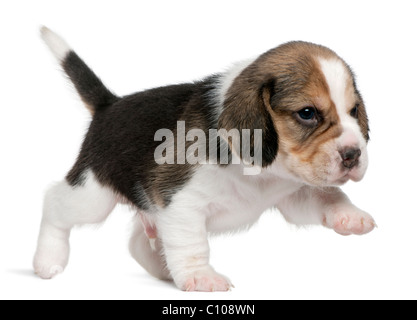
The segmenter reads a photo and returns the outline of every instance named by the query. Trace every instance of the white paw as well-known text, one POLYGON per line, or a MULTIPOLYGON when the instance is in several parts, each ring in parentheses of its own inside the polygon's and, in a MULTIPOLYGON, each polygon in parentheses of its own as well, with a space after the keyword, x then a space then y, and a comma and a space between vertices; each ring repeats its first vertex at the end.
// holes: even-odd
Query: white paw
POLYGON ((332 213, 327 214, 324 218, 323 224, 328 227, 333 229, 336 232, 342 235, 352 235, 350 234, 362 235, 371 232, 376 226, 374 219, 367 213, 353 206, 343 207, 335 209, 332 213))
POLYGON ((57 265, 53 265, 51 266, 39 266, 35 267, 35 272, 40 278, 45 279, 51 279, 53 278, 64 271, 64 267, 57 265))
POLYGON ((233 286, 229 279, 224 276, 217 273, 212 268, 208 267, 208 268, 201 270, 197 271, 185 278, 185 280, 180 282, 178 285, 179 288, 184 291, 197 291, 206 292, 225 291, 229 291, 233 286))
POLYGON ((34 258, 33 264, 35 273, 42 279, 51 279, 57 275, 63 272, 68 263, 69 253, 69 245, 63 242, 61 243, 56 243, 52 246, 48 247, 38 247, 37 251, 34 258))

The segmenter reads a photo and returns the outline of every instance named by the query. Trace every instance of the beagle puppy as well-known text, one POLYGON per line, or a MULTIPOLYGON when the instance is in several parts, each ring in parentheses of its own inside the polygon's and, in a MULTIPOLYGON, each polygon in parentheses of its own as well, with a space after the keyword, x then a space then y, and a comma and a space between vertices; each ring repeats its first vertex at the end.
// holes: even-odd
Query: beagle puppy
POLYGON ((41 35, 60 63, 93 117, 76 162, 63 181, 52 186, 45 195, 43 215, 34 263, 35 272, 42 278, 48 279, 63 271, 68 262, 70 249, 69 240, 71 229, 77 225, 100 223, 105 220, 118 202, 128 204, 137 212, 129 248, 132 255, 150 274, 161 279, 172 279, 182 291, 228 291, 232 286, 230 280, 216 271, 209 263, 210 250, 207 236, 250 227, 268 208, 277 208, 288 222, 299 225, 320 224, 343 235, 364 234, 373 230, 376 224, 370 215, 353 205, 339 187, 349 180, 362 180, 368 165, 367 145, 369 138, 368 120, 363 100, 358 90, 352 70, 335 52, 323 46, 305 42, 290 42, 273 49, 252 60, 236 64, 226 72, 213 75, 196 82, 161 87, 121 97, 112 93, 68 45, 62 38, 44 26, 41 35))

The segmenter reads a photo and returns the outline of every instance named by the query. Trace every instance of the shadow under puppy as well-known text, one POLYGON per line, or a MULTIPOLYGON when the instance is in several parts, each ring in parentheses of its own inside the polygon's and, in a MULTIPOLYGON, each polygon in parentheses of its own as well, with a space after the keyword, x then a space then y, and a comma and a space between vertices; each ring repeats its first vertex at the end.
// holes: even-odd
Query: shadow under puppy
POLYGON ((233 286, 228 278, 216 272, 209 262, 208 234, 226 232, 250 226, 269 208, 278 208, 287 221, 298 225, 321 224, 343 235, 368 233, 376 226, 372 217, 352 204, 348 198, 338 187, 349 180, 358 181, 364 176, 367 166, 368 121, 363 101, 355 83, 354 75, 346 63, 329 48, 305 42, 289 42, 269 51, 252 60, 237 64, 227 71, 197 82, 157 88, 122 97, 112 94, 66 42, 55 33, 43 26, 41 35, 57 58, 92 115, 92 120, 77 160, 64 181, 56 184, 46 193, 37 250, 34 259, 35 272, 41 277, 48 279, 63 271, 68 262, 70 231, 76 225, 98 223, 105 220, 117 203, 126 203, 137 209, 130 245, 130 253, 149 273, 161 279, 172 279, 180 289, 190 291, 227 291, 233 286), (204 155, 193 161, 196 152, 204 155))

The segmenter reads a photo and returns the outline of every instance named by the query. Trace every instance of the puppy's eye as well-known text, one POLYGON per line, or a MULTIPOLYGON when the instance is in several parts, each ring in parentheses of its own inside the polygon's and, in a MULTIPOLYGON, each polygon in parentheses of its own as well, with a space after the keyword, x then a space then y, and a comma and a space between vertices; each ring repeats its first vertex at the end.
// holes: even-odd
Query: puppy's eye
POLYGON ((295 113, 295 115, 296 119, 302 124, 308 126, 315 126, 318 122, 319 119, 317 110, 313 107, 306 107, 295 113))
POLYGON ((359 104, 356 104, 354 108, 351 109, 350 114, 353 118, 358 119, 358 112, 359 104))

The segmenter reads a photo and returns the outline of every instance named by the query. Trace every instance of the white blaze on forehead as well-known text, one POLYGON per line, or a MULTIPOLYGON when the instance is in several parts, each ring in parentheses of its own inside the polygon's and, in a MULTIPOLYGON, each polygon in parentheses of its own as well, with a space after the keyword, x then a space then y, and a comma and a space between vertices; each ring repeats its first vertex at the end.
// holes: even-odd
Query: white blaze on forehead
POLYGON ((322 71, 324 75, 330 91, 330 96, 332 100, 336 107, 338 113, 341 118, 345 115, 349 107, 346 100, 346 91, 348 84, 349 78, 349 74, 347 69, 343 62, 338 59, 334 58, 329 60, 325 59, 319 59, 322 71))
MULTIPOLYGON (((367 143, 362 133, 357 119, 351 116, 350 112, 357 102, 352 76, 350 71, 343 61, 337 58, 325 59, 319 59, 320 66, 328 86, 330 93, 330 97, 336 108, 342 129, 342 133, 336 140, 336 154, 345 148, 359 148, 361 152, 359 160, 359 164, 350 171, 350 179, 357 181, 361 180, 365 173, 368 165, 368 155, 366 147, 367 143)), ((340 161, 340 157, 337 155, 336 162, 340 161)), ((336 178, 339 173, 336 170, 336 178)))
POLYGON ((357 120, 350 116, 350 110, 354 107, 355 99, 352 78, 349 70, 341 60, 336 58, 328 59, 322 59, 319 60, 322 71, 330 91, 330 97, 335 105, 343 130, 341 137, 339 137, 338 142, 341 147, 348 146, 361 145, 365 144, 357 120))

